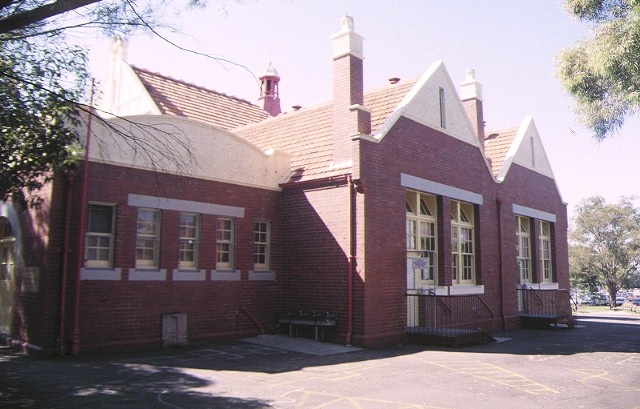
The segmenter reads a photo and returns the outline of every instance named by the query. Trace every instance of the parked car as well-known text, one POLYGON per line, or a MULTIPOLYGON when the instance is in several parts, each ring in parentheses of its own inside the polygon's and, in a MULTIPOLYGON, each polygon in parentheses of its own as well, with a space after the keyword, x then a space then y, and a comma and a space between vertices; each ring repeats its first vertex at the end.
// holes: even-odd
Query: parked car
POLYGON ((595 294, 597 295, 593 295, 591 301, 591 305, 600 306, 605 305, 609 305, 609 301, 608 297, 605 296, 600 294, 595 294))

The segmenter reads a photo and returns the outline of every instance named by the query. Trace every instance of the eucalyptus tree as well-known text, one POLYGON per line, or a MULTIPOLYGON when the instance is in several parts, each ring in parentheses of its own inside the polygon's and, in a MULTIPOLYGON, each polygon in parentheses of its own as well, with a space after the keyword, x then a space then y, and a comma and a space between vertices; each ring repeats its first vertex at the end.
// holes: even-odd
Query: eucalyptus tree
POLYGON ((566 0, 564 4, 566 10, 580 20, 591 24, 591 36, 576 44, 573 48, 563 51, 558 57, 557 72, 566 90, 576 102, 576 110, 581 122, 592 130, 596 139, 603 140, 620 129, 626 118, 636 113, 640 107, 640 65, 638 56, 640 56, 640 0, 566 0))
POLYGON ((616 204, 608 204, 600 195, 583 200, 576 208, 576 215, 574 221, 574 226, 570 232, 570 259, 572 263, 572 270, 584 274, 583 279, 587 279, 591 276, 595 276, 599 283, 605 287, 610 297, 611 307, 615 307, 616 295, 622 284, 638 271, 640 264, 640 209, 635 207, 632 198, 624 197, 616 204))

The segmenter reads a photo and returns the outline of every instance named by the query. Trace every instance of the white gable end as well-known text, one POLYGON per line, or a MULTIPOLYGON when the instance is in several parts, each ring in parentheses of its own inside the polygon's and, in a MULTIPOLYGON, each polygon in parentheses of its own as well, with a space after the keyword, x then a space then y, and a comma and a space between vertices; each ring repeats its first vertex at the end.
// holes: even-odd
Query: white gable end
POLYGON ((437 61, 427 70, 401 102, 394 113, 387 119, 375 137, 377 139, 382 139, 385 133, 390 129, 400 116, 403 116, 431 128, 437 129, 444 133, 480 148, 480 144, 472 128, 456 89, 442 61, 437 61), (441 127, 441 103, 440 90, 443 90, 445 127, 441 127))
POLYGON ((97 106, 99 114, 104 117, 120 116, 121 117, 137 115, 160 115, 161 113, 159 109, 134 71, 122 56, 126 54, 126 42, 116 40, 112 47, 112 56, 110 64, 110 69, 106 80, 102 87, 102 89, 97 106))
POLYGON ((554 177, 550 164, 545 151, 539 134, 532 117, 528 116, 523 121, 519 128, 508 153, 507 153, 504 164, 498 176, 497 180, 503 180, 508 172, 510 166, 514 163, 541 174, 553 179, 554 177))

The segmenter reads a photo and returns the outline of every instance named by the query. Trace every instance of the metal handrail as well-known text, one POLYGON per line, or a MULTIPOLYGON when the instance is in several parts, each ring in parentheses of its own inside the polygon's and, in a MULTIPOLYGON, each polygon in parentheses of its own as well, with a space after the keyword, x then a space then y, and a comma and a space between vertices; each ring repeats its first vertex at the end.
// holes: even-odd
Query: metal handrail
POLYGON ((414 300, 408 306, 407 331, 413 334, 425 334, 443 337, 455 337, 459 335, 487 333, 491 331, 494 314, 485 301, 478 295, 438 295, 431 293, 407 293, 408 300, 414 300))
POLYGON ((536 289, 535 289, 531 287, 527 288, 525 286, 525 290, 531 290, 531 293, 535 296, 538 301, 540 305, 540 306, 544 306, 544 302, 542 300, 536 293, 536 289))
POLYGON ((482 303, 485 307, 487 311, 489 311, 492 320, 494 318, 494 314, 492 310, 491 309, 481 297, 477 295, 474 296, 480 301, 478 302, 482 303))
POLYGON ((569 292, 565 289, 554 289, 550 290, 538 289, 524 287, 519 289, 523 296, 523 304, 520 312, 520 316, 537 317, 557 318, 562 316, 566 316, 568 311, 563 309, 566 307, 572 312, 571 303, 571 298, 569 292), (567 303, 562 302, 564 298, 568 298, 567 303), (533 297, 528 297, 529 294, 533 294, 533 297))
POLYGON ((446 305, 446 304, 438 295, 434 294, 432 296, 434 297, 437 302, 438 302, 446 309, 450 316, 452 313, 451 309, 446 305))

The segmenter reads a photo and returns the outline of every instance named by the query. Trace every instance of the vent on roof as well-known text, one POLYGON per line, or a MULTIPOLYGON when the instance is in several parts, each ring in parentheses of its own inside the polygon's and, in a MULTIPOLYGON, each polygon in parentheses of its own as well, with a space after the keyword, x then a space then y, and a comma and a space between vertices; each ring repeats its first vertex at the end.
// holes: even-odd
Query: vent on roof
POLYGON ((400 80, 400 78, 396 77, 393 77, 389 78, 390 85, 391 84, 397 84, 400 80))
POLYGON ((299 105, 293 105, 291 108, 294 110, 292 111, 297 111, 301 109, 301 106, 299 105))

